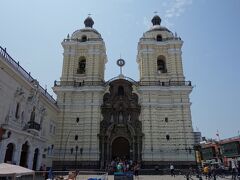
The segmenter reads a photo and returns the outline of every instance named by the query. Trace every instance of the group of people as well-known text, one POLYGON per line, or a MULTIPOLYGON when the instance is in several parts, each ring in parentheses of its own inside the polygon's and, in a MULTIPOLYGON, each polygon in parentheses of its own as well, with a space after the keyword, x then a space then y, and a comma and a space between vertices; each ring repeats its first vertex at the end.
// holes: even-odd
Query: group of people
POLYGON ((212 179, 210 178, 216 179, 217 174, 218 176, 225 175, 227 172, 227 174, 231 174, 233 180, 235 180, 240 179, 239 176, 240 178, 240 168, 239 166, 235 164, 235 165, 232 164, 230 168, 228 169, 230 170, 226 170, 222 167, 214 165, 204 165, 204 166, 202 170, 204 175, 205 175, 206 179, 212 179))
POLYGON ((134 162, 131 160, 126 159, 124 158, 122 159, 118 157, 111 161, 111 162, 108 167, 108 171, 112 172, 110 173, 119 172, 133 172, 135 176, 138 176, 139 174, 140 166, 140 162, 134 162))
MULTIPOLYGON (((194 174, 196 174, 199 179, 203 179, 201 178, 201 174, 205 176, 206 179, 213 179, 213 180, 217 179, 217 176, 222 176, 227 174, 225 173, 230 174, 231 172, 232 178, 234 180, 240 180, 240 166, 236 163, 232 162, 231 165, 231 167, 229 171, 226 171, 223 167, 216 165, 207 164, 202 167, 202 169, 195 169, 191 167, 189 169, 185 169, 185 170, 178 172, 181 174, 185 175, 188 180, 190 176, 194 174)), ((169 167, 169 168, 171 176, 175 177, 175 172, 174 167, 171 163, 169 167)))

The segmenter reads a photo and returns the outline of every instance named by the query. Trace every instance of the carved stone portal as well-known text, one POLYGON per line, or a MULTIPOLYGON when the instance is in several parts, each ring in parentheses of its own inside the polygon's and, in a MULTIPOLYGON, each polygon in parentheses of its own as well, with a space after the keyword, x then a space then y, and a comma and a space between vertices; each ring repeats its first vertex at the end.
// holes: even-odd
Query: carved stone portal
POLYGON ((142 135, 143 137, 142 129, 142 125, 139 119, 140 112, 141 108, 138 102, 138 95, 132 92, 132 83, 126 80, 122 79, 117 80, 113 81, 109 84, 110 86, 109 93, 104 94, 103 100, 103 104, 101 107, 101 112, 103 116, 103 119, 100 124, 100 135, 99 133, 100 143, 99 145, 100 149, 100 156, 101 168, 104 168, 113 159, 117 157, 130 159, 134 161, 141 161, 142 143, 142 135))

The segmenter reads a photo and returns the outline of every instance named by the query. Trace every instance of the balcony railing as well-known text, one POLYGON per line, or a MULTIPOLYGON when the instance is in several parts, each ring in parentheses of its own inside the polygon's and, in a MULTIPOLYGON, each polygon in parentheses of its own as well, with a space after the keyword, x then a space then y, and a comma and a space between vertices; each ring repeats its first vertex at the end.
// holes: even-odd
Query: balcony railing
MULTIPOLYGON (((138 82, 134 81, 134 83, 132 83, 136 85, 137 86, 192 86, 191 81, 167 81, 163 82, 159 81, 140 81, 138 82)), ((105 82, 101 81, 84 81, 80 82, 72 81, 55 81, 54 83, 54 87, 67 86, 77 87, 86 86, 105 86, 109 84, 110 83, 109 81, 105 82)))
POLYGON ((95 41, 100 41, 103 39, 101 38, 89 38, 82 40, 84 39, 72 38, 67 38, 62 41, 67 42, 72 42, 73 41, 78 42, 82 42, 95 41))
POLYGON ((191 81, 164 81, 166 82, 162 81, 164 82, 158 81, 140 81, 139 84, 141 86, 192 86, 191 83, 191 81))
POLYGON ((39 123, 37 123, 33 121, 29 121, 28 124, 28 128, 27 126, 28 130, 32 129, 35 130, 40 131, 41 128, 39 123))
POLYGON ((162 40, 161 41, 157 41, 156 38, 148 38, 145 37, 140 39, 142 41, 154 41, 161 42, 175 40, 181 40, 181 38, 179 37, 172 37, 162 38, 162 40))
POLYGON ((73 81, 54 81, 54 87, 61 86, 71 86, 75 87, 86 86, 104 86, 105 83, 101 81, 83 81, 79 82, 73 81))
MULTIPOLYGON (((7 53, 6 49, 5 49, 0 46, 0 55, 5 62, 6 62, 14 69, 27 81, 31 83, 35 82, 36 80, 31 76, 30 72, 27 72, 24 68, 20 66, 19 62, 17 62, 7 53)), ((51 102, 55 104, 56 104, 56 100, 47 92, 48 91, 41 86, 39 84, 37 87, 40 92, 51 102)))

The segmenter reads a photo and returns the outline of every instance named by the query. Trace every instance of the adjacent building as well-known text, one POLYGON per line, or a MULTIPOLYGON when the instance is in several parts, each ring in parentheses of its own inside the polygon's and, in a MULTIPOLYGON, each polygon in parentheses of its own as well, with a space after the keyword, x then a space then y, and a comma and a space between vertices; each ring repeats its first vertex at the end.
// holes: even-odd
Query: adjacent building
POLYGON ((202 143, 201 144, 200 152, 201 156, 201 163, 204 164, 219 164, 223 165, 227 167, 231 167, 231 163, 233 159, 236 159, 240 166, 240 136, 238 136, 234 137, 220 140, 216 140, 206 141, 202 143))
POLYGON ((27 167, 34 170, 39 169, 40 165, 52 166, 52 158, 55 146, 54 144, 54 140, 57 122, 57 117, 59 110, 53 97, 49 95, 47 91, 41 87, 36 79, 35 79, 20 66, 19 62, 16 61, 0 46, 0 162, 7 162, 27 167))

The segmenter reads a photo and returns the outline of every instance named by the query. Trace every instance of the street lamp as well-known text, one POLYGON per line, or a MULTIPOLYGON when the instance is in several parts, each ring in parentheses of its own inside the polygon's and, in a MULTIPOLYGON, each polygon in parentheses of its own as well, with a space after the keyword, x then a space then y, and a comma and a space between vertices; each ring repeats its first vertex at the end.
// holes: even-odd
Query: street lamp
MULTIPOLYGON (((65 160, 67 148, 68 141, 72 131, 72 129, 70 129, 67 135, 67 136, 64 148, 63 165, 62 163, 63 167, 64 167, 65 160)), ((76 143, 78 139, 78 135, 75 135, 74 140, 75 138, 76 143)), ((76 120, 77 126, 79 122, 79 117, 77 117, 76 120)), ((73 148, 70 149, 72 155, 73 152, 73 148)), ((59 159, 60 157, 60 152, 59 154, 59 159)))
POLYGON ((78 145, 76 145, 75 150, 76 151, 75 156, 75 169, 77 169, 77 157, 78 149, 78 145))

